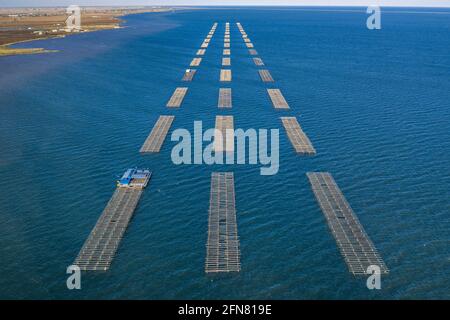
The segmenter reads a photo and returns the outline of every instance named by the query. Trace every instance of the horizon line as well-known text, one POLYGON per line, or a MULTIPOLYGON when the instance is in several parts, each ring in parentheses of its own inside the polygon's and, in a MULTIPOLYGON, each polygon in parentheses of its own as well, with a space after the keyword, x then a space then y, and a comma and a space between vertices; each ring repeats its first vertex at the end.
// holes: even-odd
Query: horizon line
MULTIPOLYGON (((374 6, 394 8, 450 8, 450 4, 446 6, 436 5, 438 6, 428 5, 412 5, 414 6, 406 5, 378 5, 374 4, 370 5, 355 5, 335 4, 331 5, 319 4, 305 4, 301 5, 283 4, 274 5, 272 4, 257 4, 235 5, 222 5, 218 4, 198 5, 163 5, 159 4, 151 5, 128 5, 80 5, 80 7, 94 7, 115 8, 113 7, 122 8, 149 8, 153 7, 166 8, 203 7, 298 7, 320 7, 331 8, 335 7, 344 8, 366 8, 370 6, 374 6)), ((4 6, 0 5, 0 9, 5 8, 10 8, 8 9, 17 8, 64 8, 68 7, 64 5, 44 6, 4 6)))

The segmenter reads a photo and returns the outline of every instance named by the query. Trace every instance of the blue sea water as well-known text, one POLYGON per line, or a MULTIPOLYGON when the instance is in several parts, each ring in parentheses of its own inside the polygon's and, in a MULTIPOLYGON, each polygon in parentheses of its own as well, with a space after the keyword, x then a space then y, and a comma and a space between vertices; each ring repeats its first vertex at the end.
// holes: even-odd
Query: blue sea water
POLYGON ((41 47, 60 50, 57 54, 0 57, 0 298, 49 299, 232 299, 450 299, 450 138, 450 12, 440 9, 385 9, 382 15, 382 30, 367 30, 365 9, 303 8, 207 8, 167 13, 128 15, 124 28, 21 44, 20 47, 41 47), (172 128, 193 128, 193 120, 202 120, 204 128, 213 128, 216 114, 233 114, 236 128, 281 128, 280 115, 296 116, 318 152, 314 158, 296 156, 284 131, 280 129, 280 171, 275 176, 261 176, 257 165, 173 165, 170 155, 174 143, 167 139, 160 153, 143 157, 137 152, 160 114, 176 115, 172 128), (112 194, 119 175, 130 166, 148 167, 154 172, 150 185, 145 191, 109 272, 82 275, 82 291, 66 289, 66 267, 71 264, 112 194), (331 172, 391 271, 382 281, 382 290, 367 290, 364 278, 354 278, 348 271, 307 181, 306 171, 327 171, 331 172), (241 273, 212 277, 204 274, 205 249, 211 171, 234 171, 235 177, 237 216, 241 248, 241 273), (291 106, 291 111, 274 111, 262 83, 234 22, 241 23, 291 106), (220 23, 181 108, 169 110, 164 106, 175 88, 187 84, 179 81, 214 21, 220 23), (231 31, 233 109, 220 111, 217 106, 224 26, 229 20, 231 31))

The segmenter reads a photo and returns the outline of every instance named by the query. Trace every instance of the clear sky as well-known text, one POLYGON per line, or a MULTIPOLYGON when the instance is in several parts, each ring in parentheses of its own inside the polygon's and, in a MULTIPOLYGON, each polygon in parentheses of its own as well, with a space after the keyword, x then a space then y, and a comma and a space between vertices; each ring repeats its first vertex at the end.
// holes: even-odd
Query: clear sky
POLYGON ((0 7, 31 6, 65 6, 73 4, 88 6, 99 5, 321 5, 338 6, 342 5, 353 6, 366 6, 370 5, 391 6, 429 7, 450 7, 450 0, 0 0, 0 7))

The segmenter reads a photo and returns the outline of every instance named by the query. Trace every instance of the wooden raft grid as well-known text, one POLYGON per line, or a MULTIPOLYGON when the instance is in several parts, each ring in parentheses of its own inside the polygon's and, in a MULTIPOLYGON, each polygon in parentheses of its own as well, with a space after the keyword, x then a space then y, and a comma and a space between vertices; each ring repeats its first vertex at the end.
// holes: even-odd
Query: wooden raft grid
POLYGON ((174 116, 160 116, 158 120, 154 126, 151 132, 145 141, 143 145, 140 150, 141 153, 154 153, 159 152, 174 119, 174 116))
POLYGON ((220 74, 220 81, 224 82, 228 82, 232 80, 232 74, 230 69, 221 69, 220 74))
POLYGON ((196 69, 192 69, 188 72, 187 70, 185 73, 182 79, 182 81, 192 81, 195 74, 197 70, 196 69))
POLYGON ((130 221, 143 191, 139 189, 126 188, 118 187, 109 201, 103 212, 80 251, 74 263, 82 270, 97 271, 104 271, 108 270, 115 255, 124 233, 130 221))
POLYGON ((267 91, 275 109, 289 109, 289 106, 287 102, 279 89, 267 89, 267 91))
POLYGON ((231 54, 231 50, 229 49, 223 49, 223 55, 230 55, 231 54))
POLYGON ((232 172, 213 172, 211 178, 210 203, 209 211, 207 248, 205 266, 205 273, 228 272, 240 272, 240 254, 239 241, 237 229, 235 201, 234 177, 232 172))
POLYGON ((312 145, 309 139, 303 131, 300 126, 296 118, 294 117, 281 117, 281 120, 290 141, 296 152, 301 155, 315 155, 316 151, 312 145))
POLYGON ((232 106, 232 93, 231 88, 220 88, 219 91, 218 107, 221 108, 231 108, 232 106))
POLYGON ((233 116, 216 116, 215 125, 215 129, 219 131, 222 135, 222 139, 219 137, 215 138, 213 148, 215 152, 234 152, 234 125, 233 116))
POLYGON ((166 106, 169 107, 180 107, 183 100, 187 92, 188 88, 186 87, 179 87, 177 88, 176 88, 173 94, 168 102, 166 106))
POLYGON ((254 49, 250 49, 248 50, 250 55, 258 55, 257 51, 254 49))
POLYGON ((205 49, 199 49, 196 54, 197 55, 204 55, 206 51, 205 49))
POLYGON ((190 66, 199 66, 202 60, 202 58, 195 58, 191 61, 190 66))
POLYGON ((225 66, 230 66, 231 64, 231 58, 229 57, 223 57, 222 60, 222 65, 225 66))
POLYGON ((260 69, 262 70, 258 70, 260 76, 262 81, 265 82, 274 82, 274 80, 271 75, 269 71, 266 69, 260 69))
POLYGON ((256 66, 264 66, 264 64, 261 58, 258 57, 254 57, 253 60, 256 66))
POLYGON ((312 189, 326 219, 329 227, 346 262, 350 272, 354 275, 365 275, 369 265, 375 265, 379 267, 381 273, 386 274, 390 272, 353 211, 330 173, 324 172, 309 172, 307 175, 312 187, 312 189))

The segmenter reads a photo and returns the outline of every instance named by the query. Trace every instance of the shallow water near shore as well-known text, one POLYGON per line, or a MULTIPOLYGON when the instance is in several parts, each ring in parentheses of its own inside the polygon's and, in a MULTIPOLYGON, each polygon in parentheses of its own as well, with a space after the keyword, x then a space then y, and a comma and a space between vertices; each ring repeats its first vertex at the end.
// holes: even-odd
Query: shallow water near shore
POLYGON ((450 19, 443 9, 432 9, 385 9, 381 31, 367 31, 365 10, 356 8, 346 11, 267 8, 228 8, 128 15, 124 28, 20 44, 16 47, 43 47, 61 51, 54 53, 0 58, 0 172, 3 182, 0 187, 0 298, 69 299, 375 299, 450 298, 450 174, 450 55, 450 19), (234 115, 235 128, 280 128, 280 167, 277 176, 260 176, 260 165, 173 165, 170 152, 175 143, 168 136, 160 153, 142 157, 138 151, 160 114, 176 115, 172 128, 192 129, 194 120, 203 120, 203 128, 213 128, 216 114, 234 115), (82 274, 82 291, 66 289, 66 269, 73 261, 115 189, 115 180, 129 167, 149 167, 154 173, 108 272, 82 274), (312 192, 306 176, 307 171, 330 171, 391 271, 389 275, 382 278, 382 290, 367 290, 364 278, 351 277, 312 192), (209 277, 204 272, 210 179, 212 171, 233 171, 235 178, 237 218, 241 249, 241 273, 209 277), (240 22, 290 105, 291 111, 274 110, 253 62, 234 23, 240 22), (220 23, 180 109, 164 107, 176 87, 187 85, 179 81, 214 22, 220 23), (230 21, 233 109, 217 109, 224 27, 230 21), (316 157, 296 156, 278 117, 295 115, 317 151, 316 157))

